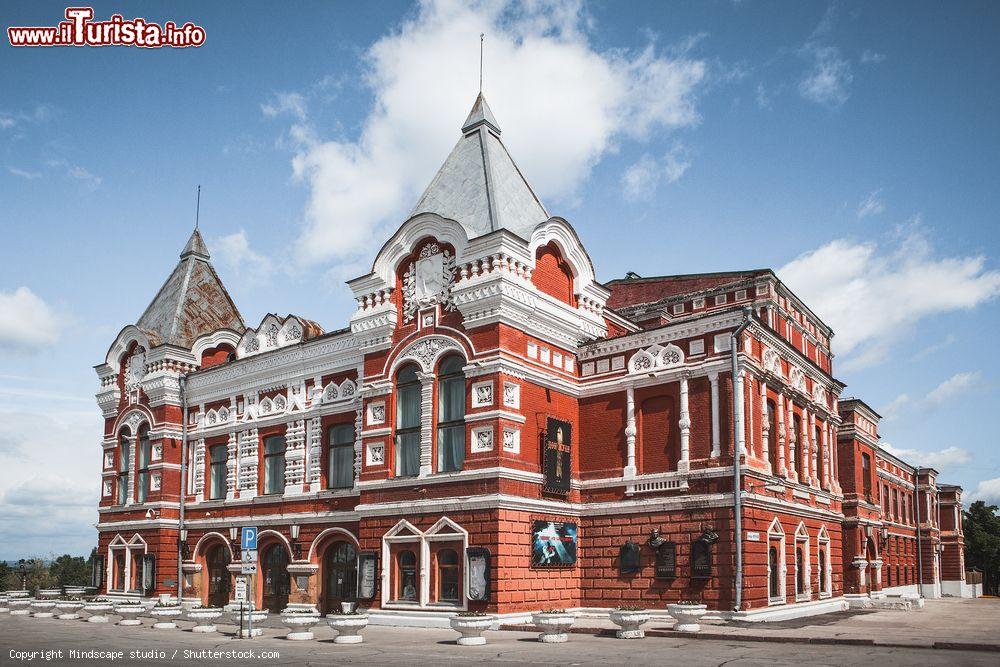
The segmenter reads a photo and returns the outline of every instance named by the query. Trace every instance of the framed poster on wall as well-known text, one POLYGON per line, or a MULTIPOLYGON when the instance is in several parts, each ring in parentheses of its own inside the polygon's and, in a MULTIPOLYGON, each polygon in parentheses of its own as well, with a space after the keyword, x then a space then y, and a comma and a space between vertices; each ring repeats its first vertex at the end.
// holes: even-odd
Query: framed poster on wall
POLYGON ((489 599, 490 591, 490 551, 484 547, 468 547, 466 551, 469 571, 468 600, 473 601, 485 601, 489 599))
POLYGON ((536 521, 533 524, 531 562, 533 566, 546 567, 567 567, 575 564, 577 556, 577 523, 567 522, 536 521))
POLYGON ((570 490, 572 432, 572 426, 569 422, 549 417, 547 423, 543 456, 544 490, 551 493, 568 494, 570 490))
POLYGON ((365 551, 358 554, 358 599, 370 600, 375 598, 378 588, 378 554, 374 551, 365 551))

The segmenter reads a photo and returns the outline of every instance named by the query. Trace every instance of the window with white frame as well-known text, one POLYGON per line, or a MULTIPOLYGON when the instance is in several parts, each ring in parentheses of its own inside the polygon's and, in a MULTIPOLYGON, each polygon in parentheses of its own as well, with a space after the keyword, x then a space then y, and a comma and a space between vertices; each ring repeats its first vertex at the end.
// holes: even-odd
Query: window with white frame
POLYGON ((811 592, 810 573, 809 546, 809 536, 804 524, 800 523, 796 529, 795 538, 795 566, 796 600, 808 600, 811 592))
POLYGON ((817 552, 819 591, 820 597, 830 597, 832 594, 832 566, 830 554, 830 540, 826 526, 823 526, 818 534, 817 543, 817 552))
POLYGON ((276 495, 284 493, 285 481, 285 454, 286 444, 285 437, 281 435, 277 435, 264 438, 264 487, 263 494, 268 495, 272 494, 276 495))
POLYGON ((715 296, 714 301, 715 305, 722 305, 726 304, 727 300, 727 294, 722 294, 715 296))
POLYGON ((350 424, 339 424, 330 427, 328 431, 328 451, 327 488, 334 489, 351 488, 354 484, 355 434, 354 426, 350 424))
POLYGON ((417 375, 417 366, 410 364, 401 368, 397 374, 396 399, 395 451, 395 475, 401 477, 418 475, 420 466, 421 394, 421 385, 417 375))
POLYGON ((785 536, 784 531, 778 519, 774 518, 768 529, 768 571, 769 593, 769 604, 784 604, 786 596, 785 536))
POLYGON ((217 444, 209 448, 209 465, 210 469, 209 480, 209 498, 213 500, 224 499, 227 494, 227 470, 228 448, 226 444, 217 444))
POLYGON ((699 297, 692 300, 692 309, 699 309, 705 307, 705 300, 703 297, 699 297))
POLYGON ((438 382, 438 407, 437 452, 438 472, 450 472, 459 471, 463 469, 466 446, 465 412, 466 400, 466 382, 462 369, 465 361, 459 355, 453 354, 445 357, 439 365, 438 382))
POLYGON ((119 462, 117 479, 118 505, 124 505, 128 500, 128 492, 130 480, 131 448, 130 431, 126 428, 121 431, 119 437, 119 462))
POLYGON ((151 448, 148 425, 144 424, 139 430, 137 466, 137 484, 138 502, 142 503, 146 502, 150 489, 150 477, 149 466, 151 458, 151 448))

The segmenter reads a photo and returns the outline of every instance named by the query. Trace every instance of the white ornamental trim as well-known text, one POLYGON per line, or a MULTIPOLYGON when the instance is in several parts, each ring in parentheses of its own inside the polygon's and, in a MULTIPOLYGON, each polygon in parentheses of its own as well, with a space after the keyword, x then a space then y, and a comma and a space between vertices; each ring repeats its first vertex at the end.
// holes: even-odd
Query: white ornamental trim
POLYGON ((472 407, 477 408, 488 407, 494 405, 494 385, 492 381, 486 381, 472 384, 472 407))
POLYGON ((494 447, 494 434, 492 426, 484 426, 482 427, 476 427, 472 429, 472 440, 470 448, 472 453, 479 453, 492 451, 494 447))

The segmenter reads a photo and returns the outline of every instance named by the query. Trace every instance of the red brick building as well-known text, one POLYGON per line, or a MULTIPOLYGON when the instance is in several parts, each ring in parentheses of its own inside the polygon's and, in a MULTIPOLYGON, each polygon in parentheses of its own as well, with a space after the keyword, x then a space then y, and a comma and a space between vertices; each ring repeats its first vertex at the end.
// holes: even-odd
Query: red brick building
POLYGON ((842 609, 846 594, 871 596, 916 584, 916 526, 921 530, 925 586, 961 572, 960 489, 936 486, 933 471, 914 469, 877 446, 877 415, 861 402, 839 400, 844 385, 832 376, 831 330, 769 270, 645 278, 633 275, 601 285, 579 237, 567 221, 549 215, 506 152, 498 124, 480 95, 457 144, 405 222, 378 252, 370 272, 349 282, 358 303, 348 327, 329 331, 303 317, 270 315, 249 328, 211 266, 209 252, 196 229, 171 276, 136 323, 123 328, 97 371, 105 423, 98 573, 102 590, 122 596, 168 593, 211 604, 228 604, 241 557, 238 528, 258 527, 259 573, 251 579, 256 603, 274 610, 359 600, 393 622, 424 622, 455 610, 482 609, 512 617, 545 607, 604 608, 626 603, 659 607, 683 599, 700 599, 724 615, 749 618, 789 617, 842 609))

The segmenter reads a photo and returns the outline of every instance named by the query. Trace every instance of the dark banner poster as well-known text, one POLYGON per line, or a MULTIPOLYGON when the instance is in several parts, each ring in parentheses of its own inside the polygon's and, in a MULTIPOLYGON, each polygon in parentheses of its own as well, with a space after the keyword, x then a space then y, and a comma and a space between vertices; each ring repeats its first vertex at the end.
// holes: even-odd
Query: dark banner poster
POLYGON ((655 575, 658 578, 672 578, 676 577, 676 543, 672 542, 664 542, 656 548, 655 575))
POLYGON ((571 423, 550 417, 547 420, 546 441, 544 455, 544 490, 553 493, 568 494, 570 489, 571 453, 571 423))
POLYGON ((534 521, 532 535, 532 565, 554 567, 575 565, 577 554, 577 523, 567 522, 534 521))

